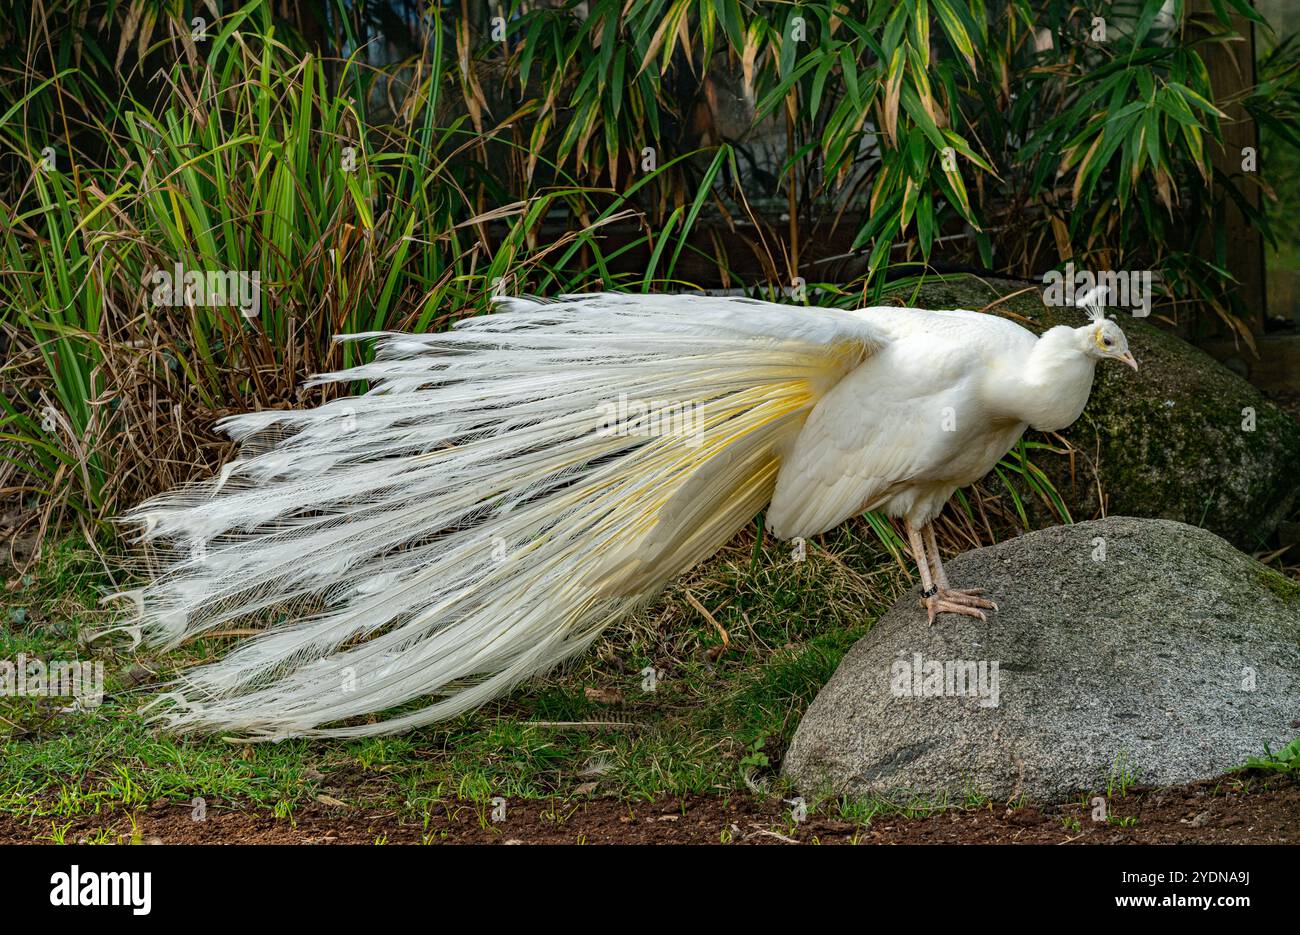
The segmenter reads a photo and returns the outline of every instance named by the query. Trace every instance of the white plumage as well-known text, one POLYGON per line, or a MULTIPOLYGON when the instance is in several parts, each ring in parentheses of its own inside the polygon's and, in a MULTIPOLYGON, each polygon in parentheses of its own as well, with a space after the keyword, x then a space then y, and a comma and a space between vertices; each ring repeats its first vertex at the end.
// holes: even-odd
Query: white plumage
MULTIPOLYGON (((1090 393, 1094 365, 1101 355, 1087 352, 1098 346, 1092 329, 1058 329, 1040 339, 1009 320, 975 312, 883 307, 856 312, 884 336, 883 350, 838 383, 816 407, 783 464, 767 525, 777 537, 806 536, 825 531, 861 511, 879 509, 922 525, 935 518, 955 490, 981 479, 1017 441, 1027 425, 1046 431, 1062 429, 1079 417, 1090 393)), ((1113 356, 1121 359, 1128 349, 1117 326, 1105 321, 1096 325, 1117 340, 1113 356)))
POLYGON ((274 621, 220 660, 188 673, 163 697, 161 715, 175 729, 231 730, 256 739, 389 733, 463 713, 585 648, 604 627, 655 595, 669 580, 710 556, 768 503, 767 526, 778 537, 811 536, 869 508, 906 518, 931 612, 981 613, 992 602, 948 587, 927 525, 956 488, 980 479, 1013 444, 1027 425, 1056 430, 1077 418, 1087 400, 1096 361, 1111 356, 1132 363, 1122 332, 1103 317, 1080 329, 1056 328, 1039 338, 1009 321, 973 312, 878 308, 850 312, 784 306, 745 299, 600 294, 562 297, 559 301, 503 300, 503 310, 434 335, 359 335, 378 338, 375 362, 317 378, 317 382, 371 381, 371 392, 305 411, 249 413, 223 423, 243 447, 217 478, 155 498, 129 515, 148 539, 175 546, 175 560, 139 592, 144 635, 165 646, 238 621, 274 621), (410 704, 382 722, 353 719, 410 704))

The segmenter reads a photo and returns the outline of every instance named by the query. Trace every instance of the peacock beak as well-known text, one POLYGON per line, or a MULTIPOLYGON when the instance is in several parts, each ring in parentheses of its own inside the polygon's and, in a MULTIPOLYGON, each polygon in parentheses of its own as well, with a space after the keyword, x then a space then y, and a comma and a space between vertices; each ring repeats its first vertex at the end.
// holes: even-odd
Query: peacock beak
POLYGON ((1124 363, 1132 368, 1135 372, 1138 371, 1138 363, 1131 353, 1125 352, 1119 359, 1124 363))

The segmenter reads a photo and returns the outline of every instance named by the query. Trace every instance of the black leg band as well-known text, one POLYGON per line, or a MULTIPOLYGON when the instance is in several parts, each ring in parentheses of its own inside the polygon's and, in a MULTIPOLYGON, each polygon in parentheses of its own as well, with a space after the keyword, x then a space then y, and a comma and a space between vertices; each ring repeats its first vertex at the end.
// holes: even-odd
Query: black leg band
POLYGON ((922 596, 923 598, 927 598, 932 597, 937 594, 939 589, 937 585, 933 585, 928 589, 923 591, 922 596))

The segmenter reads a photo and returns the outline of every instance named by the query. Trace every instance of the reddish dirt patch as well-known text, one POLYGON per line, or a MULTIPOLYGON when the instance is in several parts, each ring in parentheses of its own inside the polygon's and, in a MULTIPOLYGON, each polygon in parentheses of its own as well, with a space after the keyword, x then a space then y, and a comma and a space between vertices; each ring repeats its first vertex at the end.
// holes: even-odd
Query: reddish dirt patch
MULTIPOLYGON (((1098 823, 1084 805, 958 808, 925 817, 879 816, 864 826, 815 814, 797 826, 791 824, 789 806, 772 798, 699 796, 634 803, 608 798, 508 802, 506 822, 491 823, 488 811, 467 803, 449 804, 432 818, 427 828, 393 814, 315 802, 299 810, 291 820, 234 808, 210 807, 204 821, 193 821, 189 805, 160 801, 136 813, 91 816, 75 821, 64 837, 70 843, 93 838, 104 828, 125 841, 134 834, 147 843, 231 843, 371 844, 383 838, 391 843, 494 843, 498 844, 591 843, 657 844, 730 842, 756 844, 827 843, 1300 843, 1300 781, 1266 776, 1244 784, 1237 777, 1179 788, 1134 790, 1111 801, 1112 821, 1098 823)), ((0 843, 50 841, 50 823, 30 824, 0 816, 0 843)))

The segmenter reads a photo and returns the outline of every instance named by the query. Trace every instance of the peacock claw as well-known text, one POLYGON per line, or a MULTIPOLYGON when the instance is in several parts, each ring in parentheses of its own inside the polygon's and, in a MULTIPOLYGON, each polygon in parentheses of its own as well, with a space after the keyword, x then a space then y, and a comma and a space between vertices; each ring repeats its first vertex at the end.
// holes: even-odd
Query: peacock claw
POLYGON ((978 596, 986 593, 985 589, 979 588, 969 589, 940 589, 936 596, 953 603, 960 603, 997 610, 998 606, 993 600, 978 596))
POLYGON ((978 596, 985 593, 984 589, 977 588, 967 589, 958 589, 942 588, 930 597, 921 598, 920 605, 928 611, 928 625, 933 625, 937 614, 942 613, 953 613, 973 617, 985 622, 987 618, 980 608, 998 610, 998 605, 994 602, 978 596))

